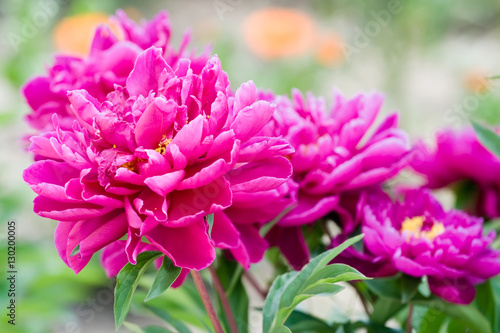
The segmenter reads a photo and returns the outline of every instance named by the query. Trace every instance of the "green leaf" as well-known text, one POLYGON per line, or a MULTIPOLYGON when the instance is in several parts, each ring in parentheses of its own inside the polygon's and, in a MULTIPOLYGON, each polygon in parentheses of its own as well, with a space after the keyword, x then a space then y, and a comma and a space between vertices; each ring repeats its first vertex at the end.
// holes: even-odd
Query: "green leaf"
POLYGON ((481 313, 483 313, 490 323, 491 323, 493 332, 500 332, 500 276, 497 276, 476 287, 476 295, 474 303, 481 313))
MULTIPOLYGON (((325 267, 319 270, 307 279, 306 284, 321 283, 334 283, 347 281, 360 280, 361 273, 355 269, 347 265, 343 264, 333 264, 325 267)), ((361 280, 365 280, 364 276, 361 280)))
POLYGON ((319 333, 330 333, 334 330, 332 327, 320 319, 300 311, 293 311, 285 323, 285 326, 289 328, 292 332, 297 333, 308 333, 312 332, 319 333))
POLYGON ((460 305, 446 302, 440 299, 434 298, 429 300, 413 300, 413 304, 421 305, 430 307, 442 312, 447 315, 459 321, 473 332, 480 333, 492 333, 491 327, 488 321, 482 313, 477 308, 472 305, 460 305))
MULTIPOLYGON (((296 278, 292 281, 283 294, 280 305, 280 307, 286 307, 291 306, 296 295, 297 295, 310 284, 317 282, 309 280, 311 276, 323 268, 344 250, 356 242, 362 239, 364 235, 360 235, 347 240, 337 247, 329 250, 323 253, 310 261, 300 272, 296 278)), ((360 275, 359 279, 363 279, 363 275, 360 275)))
POLYGON ((500 218, 496 218, 485 222, 483 225, 483 230, 484 234, 488 234, 489 232, 494 231, 498 233, 500 232, 500 218))
POLYGON ((400 301, 402 304, 407 303, 415 296, 422 281, 422 278, 417 278, 402 274, 399 274, 392 277, 384 278, 378 278, 367 281, 364 281, 368 288, 378 295, 384 297, 389 298, 400 301))
POLYGON ((453 318, 451 318, 447 326, 447 332, 450 333, 466 333, 469 331, 467 327, 465 326, 459 321, 453 318))
POLYGON ((498 157, 500 157, 500 136, 490 129, 485 127, 478 123, 472 120, 472 124, 475 130, 479 140, 483 145, 487 149, 492 153, 498 157))
POLYGON ((127 322, 126 321, 122 324, 132 333, 175 333, 175 332, 164 327, 156 326, 149 326, 142 328, 136 324, 135 323, 127 322))
POLYGON ((277 328, 272 331, 274 333, 292 333, 292 331, 287 327, 283 325, 277 328))
POLYGON ((445 314, 433 308, 429 308, 422 320, 418 332, 421 333, 433 333, 438 332, 441 327, 445 322, 447 318, 445 314))
POLYGON ((361 328, 365 328, 364 332, 365 331, 369 333, 400 333, 404 332, 400 329, 390 328, 380 324, 375 323, 368 321, 358 321, 354 323, 347 323, 343 325, 338 329, 336 333, 340 333, 343 332, 347 333, 358 332, 361 328))
POLYGON ((318 294, 327 293, 338 293, 342 288, 337 286, 333 287, 327 285, 343 281, 359 280, 366 279, 362 274, 347 265, 339 264, 328 265, 338 254, 356 242, 363 238, 363 234, 346 241, 337 247, 325 252, 313 259, 299 272, 290 272, 280 276, 275 280, 266 299, 263 313, 264 317, 263 328, 263 332, 275 332, 275 330, 282 327, 297 305, 304 300, 318 294))
POLYGON ((123 324, 131 333, 145 333, 143 329, 141 327, 134 323, 128 322, 125 321, 123 324))
POLYGON ((208 224, 209 227, 208 234, 211 238, 212 228, 213 230, 214 218, 214 214, 211 214, 206 216, 206 220, 208 224))
POLYGON ((171 316, 166 310, 151 306, 147 305, 144 306, 151 311, 160 318, 173 327, 179 332, 177 333, 192 333, 189 329, 183 322, 176 319, 171 316))
POLYGON ((312 296, 317 295, 332 295, 338 293, 346 288, 343 286, 332 284, 326 283, 322 283, 320 284, 315 284, 305 289, 302 294, 304 295, 308 295, 312 296))
POLYGON ((384 278, 375 278, 371 280, 364 282, 370 290, 379 296, 396 300, 400 300, 401 296, 400 287, 398 282, 400 277, 400 275, 384 278))
POLYGON ((144 327, 143 330, 146 333, 175 333, 175 332, 166 328, 159 326, 146 326, 148 327, 144 327))
POLYGON ((114 309, 116 330, 120 327, 125 319, 130 308, 133 294, 137 287, 139 280, 149 265, 156 259, 162 255, 162 253, 157 251, 148 251, 140 253, 137 257, 137 264, 133 265, 129 263, 119 272, 116 279, 115 296, 114 309))
POLYGON ((459 210, 469 210, 474 208, 477 204, 477 200, 480 190, 478 184, 470 180, 466 179, 462 179, 454 183, 450 187, 453 191, 455 195, 455 208, 459 210))
POLYGON ((181 272, 181 268, 174 265, 172 261, 166 256, 164 256, 162 264, 160 268, 157 272, 152 286, 149 291, 148 295, 146 297, 145 301, 148 301, 156 297, 160 296, 163 292, 167 290, 177 278, 181 272))
POLYGON ((380 296, 373 306, 374 309, 370 316, 370 321, 375 324, 384 325, 386 321, 398 313, 404 306, 401 301, 393 298, 389 298, 380 296))
POLYGON ((144 333, 177 333, 173 331, 172 331, 167 328, 159 326, 148 326, 144 327, 144 333))
POLYGON ((244 269, 241 265, 238 265, 237 268, 232 276, 232 278, 227 289, 226 288, 226 293, 228 297, 231 295, 238 282, 241 280, 240 278, 243 273, 244 269))
POLYGON ((277 277, 273 282, 266 298, 263 310, 263 332, 270 332, 271 327, 274 319, 279 309, 280 300, 283 293, 285 289, 292 281, 298 274, 298 272, 294 271, 283 274, 277 277))
MULTIPOLYGON (((248 327, 249 305, 249 298, 245 288, 241 279, 238 280, 233 286, 234 292, 230 294, 226 293, 231 283, 233 283, 232 278, 238 272, 241 267, 237 261, 231 260, 221 257, 216 272, 228 299, 239 330, 242 331, 246 331, 248 327)), ((221 309, 222 319, 227 328, 229 327, 226 315, 222 309, 222 304, 219 304, 221 309)))
POLYGON ((406 304, 407 303, 415 296, 422 281, 422 280, 423 279, 414 277, 407 275, 403 275, 401 279, 401 299, 402 303, 406 304))

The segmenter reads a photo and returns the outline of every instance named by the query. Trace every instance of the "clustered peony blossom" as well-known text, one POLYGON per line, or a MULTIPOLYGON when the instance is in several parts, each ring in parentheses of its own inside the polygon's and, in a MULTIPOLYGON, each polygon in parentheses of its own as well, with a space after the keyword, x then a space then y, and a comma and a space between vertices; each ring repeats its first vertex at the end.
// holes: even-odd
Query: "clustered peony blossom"
POLYGON ((24 95, 33 112, 25 117, 29 125, 41 133, 54 130, 52 123, 52 115, 57 113, 60 128, 67 130, 72 128, 74 117, 67 95, 68 91, 80 89, 85 89, 88 93, 101 102, 105 100, 108 93, 114 90, 114 84, 124 85, 127 78, 130 73, 139 54, 151 46, 161 48, 165 59, 170 66, 174 67, 181 58, 189 57, 191 61, 191 68, 196 73, 200 72, 209 57, 206 53, 196 57, 192 54, 188 54, 185 50, 190 38, 189 34, 185 34, 179 50, 175 50, 170 43, 171 33, 170 23, 166 12, 160 12, 154 19, 137 24, 128 18, 124 12, 119 10, 113 19, 120 33, 118 37, 109 26, 103 25, 97 29, 87 57, 60 54, 55 57, 55 63, 47 70, 47 74, 33 78, 26 83, 22 89, 24 95))
MULTIPOLYGON (((470 216, 461 211, 455 210, 445 211, 427 189, 409 190, 403 202, 393 202, 389 196, 380 190, 365 192, 358 204, 358 218, 361 224, 361 231, 365 236, 363 242, 363 252, 350 248, 338 257, 337 261, 348 263, 370 276, 377 277, 390 276, 400 272, 416 277, 427 276, 431 292, 452 303, 468 304, 474 299, 475 293, 474 284, 478 284, 500 273, 500 262, 498 258, 500 251, 490 249, 489 244, 495 239, 495 231, 483 237, 482 219, 470 216)), ((335 243, 341 241, 346 235, 338 237, 335 243)))
POLYGON ((425 186, 434 189, 445 187, 460 181, 470 182, 477 190, 477 197, 474 204, 470 207, 466 207, 471 214, 492 218, 500 217, 500 179, 497 174, 500 169, 500 159, 490 152, 479 142, 473 129, 469 127, 460 131, 444 130, 438 133, 435 148, 426 147, 422 142, 417 144, 415 157, 412 161, 411 165, 414 170, 422 174, 427 180, 425 186))
POLYGON ((293 167, 293 177, 289 182, 298 201, 296 207, 283 217, 268 237, 272 244, 278 245, 294 268, 299 269, 308 261, 309 254, 300 229, 301 225, 312 223, 333 211, 343 213, 345 209, 341 206, 340 194, 379 184, 397 174, 407 163, 406 157, 410 150, 407 136, 405 132, 397 128, 398 117, 396 113, 390 115, 376 128, 372 129, 382 104, 383 97, 376 93, 365 95, 361 94, 351 99, 347 99, 339 92, 335 92, 335 104, 328 113, 323 99, 315 98, 311 93, 304 97, 299 91, 293 90, 291 100, 284 96, 274 96, 268 93, 261 93, 263 99, 273 101, 277 106, 273 119, 267 124, 262 133, 272 136, 283 136, 296 150, 290 159, 293 167), (372 134, 366 133, 373 130, 372 134))
POLYGON ((129 262, 135 263, 137 254, 145 249, 143 237, 156 249, 166 254, 179 267, 198 270, 207 267, 215 258, 214 245, 229 249, 247 266, 254 261, 254 244, 260 242, 266 246, 251 221, 241 221, 236 225, 221 213, 235 201, 248 203, 250 197, 273 191, 285 183, 292 171, 290 163, 284 156, 294 151, 283 139, 256 135, 273 115, 274 107, 271 103, 258 100, 257 90, 252 82, 244 84, 231 96, 228 77, 222 70, 218 58, 213 56, 198 74, 193 70, 189 59, 181 59, 173 69, 164 58, 162 48, 151 47, 140 54, 124 86, 118 86, 101 102, 84 89, 68 92, 71 110, 75 118, 71 130, 60 127, 58 114, 52 115, 55 131, 32 137, 30 149, 40 159, 24 171, 24 179, 38 195, 34 201, 34 210, 38 215, 61 221, 56 228, 55 243, 61 257, 75 272, 81 271, 96 251, 126 236, 125 250, 129 262), (204 217, 216 213, 211 237, 204 217), (78 255, 70 255, 78 245, 78 255))
MULTIPOLYGON (((126 263, 135 264, 139 253, 145 251, 161 251, 183 270, 174 285, 180 285, 190 269, 201 270, 215 260, 215 248, 224 249, 245 268, 260 261, 269 245, 277 245, 295 270, 301 268, 309 260, 309 252, 300 227, 334 215, 342 227, 342 234, 332 241, 333 246, 360 228, 365 235, 363 252, 350 247, 338 259, 372 277, 390 276, 400 272, 417 277, 427 276, 431 292, 449 301, 466 304, 474 298, 474 285, 500 273, 499 252, 488 248, 495 235, 482 236, 482 220, 458 211, 445 211, 426 189, 407 191, 405 202, 393 202, 379 187, 407 165, 411 151, 406 133, 398 128, 398 114, 390 114, 377 126, 373 125, 384 100, 380 94, 360 94, 350 100, 336 91, 334 105, 328 112, 323 99, 293 91, 291 98, 259 91, 251 81, 232 91, 217 56, 187 54, 185 50, 189 37, 185 36, 177 52, 170 44, 170 27, 166 13, 162 12, 151 21, 137 25, 119 10, 116 19, 121 32, 117 36, 106 26, 98 27, 87 58, 59 55, 47 74, 30 80, 22 90, 32 111, 25 119, 39 134, 31 137, 30 149, 36 161, 24 171, 23 177, 37 195, 33 209, 38 215, 59 221, 55 234, 56 247, 63 261, 78 274, 94 254, 103 248, 101 262, 109 277, 115 276, 126 263), (286 212, 264 239, 259 232, 262 226, 286 212), (212 213, 214 218, 211 230, 207 218, 212 213)), ((419 145, 411 166, 426 176, 429 188, 440 188, 462 179, 473 180, 481 190, 477 212, 490 217, 500 216, 498 193, 500 185, 495 177, 500 161, 481 146, 471 130, 460 134, 445 132, 439 135, 435 152, 419 145)))

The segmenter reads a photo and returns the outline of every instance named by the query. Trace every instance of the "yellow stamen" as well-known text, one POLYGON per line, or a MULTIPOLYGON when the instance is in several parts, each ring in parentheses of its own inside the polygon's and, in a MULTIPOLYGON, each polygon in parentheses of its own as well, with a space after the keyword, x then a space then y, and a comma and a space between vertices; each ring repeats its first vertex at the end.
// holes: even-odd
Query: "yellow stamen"
POLYGON ((435 222, 432 227, 429 231, 421 231, 426 217, 421 216, 417 216, 412 218, 405 218, 402 224, 400 232, 406 236, 406 241, 409 242, 412 236, 417 239, 421 238, 421 237, 432 241, 438 236, 444 233, 445 229, 442 223, 435 222))
POLYGON ((163 155, 165 154, 167 145, 173 140, 171 139, 163 139, 158 145, 158 146, 155 150, 161 154, 163 155))
POLYGON ((444 233, 445 229, 442 223, 435 223, 432 227, 430 231, 424 231, 421 233, 423 237, 432 240, 443 233, 444 233))
POLYGON ((403 223, 402 222, 401 232, 408 232, 412 234, 419 234, 425 220, 425 217, 421 216, 415 216, 417 217, 410 218, 406 217, 403 223))
POLYGON ((126 168, 129 170, 133 172, 138 173, 139 169, 138 171, 137 163, 138 163, 144 160, 141 159, 139 158, 134 158, 134 159, 119 166, 122 167, 126 168))

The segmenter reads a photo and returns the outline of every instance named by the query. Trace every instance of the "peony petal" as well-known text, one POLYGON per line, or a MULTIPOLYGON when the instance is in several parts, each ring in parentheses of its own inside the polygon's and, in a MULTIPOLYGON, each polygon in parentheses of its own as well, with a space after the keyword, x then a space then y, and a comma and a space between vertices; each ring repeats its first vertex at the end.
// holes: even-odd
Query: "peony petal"
POLYGON ((207 185, 195 189, 176 192, 170 199, 168 217, 169 215, 169 223, 173 225, 185 225, 197 220, 201 217, 208 215, 227 208, 231 203, 231 191, 228 183, 224 178, 220 178, 207 185))
POLYGON ((207 233, 203 218, 201 218, 198 222, 186 227, 176 228, 168 228, 160 225, 145 235, 148 240, 172 260, 176 266, 191 269, 200 270, 209 266, 215 258, 215 252, 207 233))
POLYGON ((77 221, 79 220, 93 218, 101 216, 113 210, 113 207, 104 207, 97 205, 86 203, 63 202, 51 199, 41 196, 37 196, 34 200, 34 212, 40 216, 62 221, 77 221))
POLYGON ((465 279, 444 279, 436 278, 429 276, 428 279, 430 291, 440 297, 449 302, 459 304, 470 304, 474 300, 476 292, 473 285, 465 279))
POLYGON ((269 102, 263 101, 258 101, 250 106, 246 107, 237 113, 233 122, 230 128, 233 129, 236 134, 236 138, 245 141, 249 139, 259 132, 271 118, 275 109, 269 102))
POLYGON ((285 182, 292 173, 292 167, 289 161, 284 157, 280 156, 276 156, 270 158, 248 163, 229 172, 226 178, 230 181, 232 191, 236 192, 241 191, 249 192, 270 190, 278 187, 285 182))
POLYGON ((125 214, 115 212, 93 219, 85 220, 74 223, 59 223, 55 232, 55 241, 56 247, 60 256, 67 265, 77 273, 88 263, 93 254, 105 246, 117 240, 125 234, 127 230, 127 226, 125 214), (73 256, 70 255, 77 245, 80 246, 78 254, 73 256))
POLYGON ((215 246, 221 248, 234 248, 239 245, 240 235, 237 228, 233 224, 231 220, 222 212, 214 212, 214 221, 211 236, 212 241, 213 241, 215 246))
POLYGON ((270 246, 278 246, 281 251, 294 270, 301 270, 303 266, 309 262, 310 255, 300 227, 281 227, 277 225, 273 227, 266 237, 266 240, 269 242, 270 246))
POLYGON ((135 138, 138 146, 141 146, 147 149, 156 149, 161 141, 166 135, 168 129, 172 126, 175 119, 178 106, 173 100, 166 100, 163 98, 155 98, 153 102, 146 109, 137 122, 135 129, 135 138))
POLYGON ((75 90, 68 92, 68 98, 75 116, 80 122, 89 132, 93 133, 94 131, 93 125, 94 119, 99 113, 100 103, 92 96, 85 90, 75 90))
POLYGON ((152 190, 161 196, 165 196, 169 193, 175 190, 180 182, 184 178, 185 170, 177 170, 179 171, 174 171, 167 173, 163 175, 150 177, 144 181, 147 186, 152 190))
POLYGON ((127 79, 126 86, 129 93, 133 96, 140 96, 138 95, 148 96, 150 91, 158 91, 158 78, 165 69, 169 74, 174 75, 173 71, 163 58, 161 49, 154 47, 150 47, 138 56, 134 68, 127 79))
POLYGON ((296 226, 314 222, 316 220, 326 215, 337 207, 339 201, 339 197, 335 195, 322 197, 323 196, 313 196, 305 194, 299 191, 298 201, 298 205, 280 220, 279 225, 284 226, 296 226))

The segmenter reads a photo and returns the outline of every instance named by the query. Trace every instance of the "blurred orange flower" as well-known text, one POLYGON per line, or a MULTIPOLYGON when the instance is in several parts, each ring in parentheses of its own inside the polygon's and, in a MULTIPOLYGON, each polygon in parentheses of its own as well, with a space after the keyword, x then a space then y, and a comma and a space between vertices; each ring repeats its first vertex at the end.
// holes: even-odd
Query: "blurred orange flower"
POLYGON ((114 23, 110 21, 108 15, 101 13, 87 13, 62 19, 55 28, 53 34, 55 45, 57 50, 67 53, 82 55, 88 54, 96 28, 101 24, 105 24, 109 25, 115 34, 120 37, 121 31, 114 23))
POLYGON ((319 36, 316 48, 316 53, 315 55, 318 62, 324 66, 332 66, 336 65, 342 61, 344 57, 342 46, 343 41, 339 36, 334 33, 330 32, 325 32, 319 36))
POLYGON ((247 44, 253 53, 265 59, 273 59, 277 58, 301 55, 312 49, 315 38, 315 22, 306 14, 298 10, 277 7, 275 8, 267 8, 253 13, 244 21, 244 36, 247 44))
POLYGON ((484 93, 490 90, 491 88, 491 82, 487 78, 482 72, 476 70, 476 71, 469 72, 466 76, 465 82, 468 89, 473 92, 478 93, 484 93))

